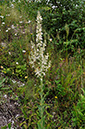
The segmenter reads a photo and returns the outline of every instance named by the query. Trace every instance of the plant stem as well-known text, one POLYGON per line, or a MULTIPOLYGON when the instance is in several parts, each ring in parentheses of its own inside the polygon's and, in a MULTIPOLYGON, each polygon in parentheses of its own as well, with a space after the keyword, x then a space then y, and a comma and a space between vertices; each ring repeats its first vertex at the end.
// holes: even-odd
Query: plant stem
POLYGON ((40 112, 41 116, 40 115, 41 118, 41 129, 44 129, 44 118, 43 120, 44 114, 44 102, 43 89, 43 77, 41 77, 40 80, 40 87, 41 93, 40 94, 41 100, 40 101, 41 113, 40 112))

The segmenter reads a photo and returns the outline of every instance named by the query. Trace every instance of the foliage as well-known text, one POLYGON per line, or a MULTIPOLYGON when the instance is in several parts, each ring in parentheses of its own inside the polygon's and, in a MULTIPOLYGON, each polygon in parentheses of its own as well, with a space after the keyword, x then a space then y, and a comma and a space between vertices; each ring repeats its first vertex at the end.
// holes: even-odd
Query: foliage
POLYGON ((83 88, 82 91, 83 92, 80 96, 80 98, 77 103, 77 105, 74 104, 74 109, 72 113, 73 113, 73 119, 72 117, 73 125, 73 126, 77 126, 76 125, 82 129, 84 129, 85 125, 85 91, 83 88))
POLYGON ((84 42, 85 42, 84 39, 85 32, 84 29, 85 31, 84 20, 85 22, 84 18, 85 14, 84 7, 84 1, 78 1, 80 0, 74 1, 69 1, 59 0, 55 2, 50 0, 48 4, 47 5, 51 7, 51 9, 47 11, 43 12, 45 13, 42 12, 43 16, 43 25, 50 34, 55 36, 56 38, 57 43, 56 41, 56 43, 60 45, 62 47, 63 47, 58 40, 59 40, 58 38, 58 34, 61 36, 59 37, 63 39, 61 41, 63 45, 63 43, 66 39, 65 24, 67 23, 69 27, 70 32, 69 35, 69 42, 71 38, 73 40, 74 40, 74 41, 70 47, 72 47, 72 45, 76 47, 78 47, 78 46, 83 48, 85 47, 84 42), (74 39, 77 39, 77 41, 75 44, 75 40, 74 39), (49 4, 51 3, 52 5, 49 4), (80 15, 77 15, 78 14, 80 15))

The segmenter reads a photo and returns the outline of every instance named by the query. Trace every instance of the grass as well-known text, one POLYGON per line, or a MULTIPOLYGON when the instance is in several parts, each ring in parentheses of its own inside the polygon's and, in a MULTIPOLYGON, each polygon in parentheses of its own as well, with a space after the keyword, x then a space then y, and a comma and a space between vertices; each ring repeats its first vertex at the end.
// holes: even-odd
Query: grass
MULTIPOLYGON (((39 129, 39 125, 37 125, 37 124, 41 118, 40 119, 39 109, 41 94, 39 86, 40 82, 37 78, 34 72, 34 69, 32 69, 29 63, 29 57, 31 50, 32 52, 31 45, 31 39, 35 44, 35 37, 36 39, 35 31, 36 23, 35 18, 31 16, 25 11, 24 10, 25 6, 23 2, 19 3, 13 2, 14 7, 10 7, 11 3, 3 3, 0 7, 1 12, 0 17, 0 22, 1 26, 0 31, 0 72, 4 74, 1 75, 0 86, 1 94, 0 98, 2 102, 4 94, 10 95, 8 96, 13 95, 13 99, 18 99, 21 106, 20 105, 21 112, 22 110, 21 118, 23 117, 24 121, 22 122, 19 121, 19 126, 24 128, 22 129, 39 129), (13 83, 13 79, 19 80, 25 84, 22 86, 18 86, 17 83, 13 83), (9 86, 10 83, 10 88, 9 86), (17 93, 17 98, 16 96, 17 93)), ((84 129, 84 121, 85 117, 84 116, 84 106, 80 108, 79 105, 81 99, 81 103, 85 104, 83 100, 84 100, 85 96, 81 89, 85 90, 85 61, 84 56, 85 50, 79 48, 75 50, 74 54, 68 52, 67 49, 63 50, 57 50, 57 46, 54 45, 54 39, 51 39, 49 35, 47 33, 45 38, 47 42, 46 51, 47 52, 49 53, 49 57, 51 61, 51 66, 46 73, 43 80, 44 86, 43 85, 44 105, 44 110, 43 114, 45 117, 43 121, 45 121, 44 125, 45 129, 53 129, 51 128, 57 129, 55 128, 62 129, 60 128, 66 129, 75 128, 84 129), (82 94, 83 98, 79 98, 82 94)), ((67 33, 69 32, 66 29, 67 33)))

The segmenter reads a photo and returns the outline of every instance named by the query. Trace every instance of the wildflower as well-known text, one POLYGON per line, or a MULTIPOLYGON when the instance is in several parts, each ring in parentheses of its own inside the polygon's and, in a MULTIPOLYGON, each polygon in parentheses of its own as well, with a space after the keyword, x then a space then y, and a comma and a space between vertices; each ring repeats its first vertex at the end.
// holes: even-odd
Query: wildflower
POLYGON ((9 53, 10 56, 11 54, 11 52, 7 52, 9 53))
POLYGON ((5 93, 4 98, 7 98, 7 95, 5 93))
POLYGON ((52 39, 48 39, 50 40, 51 43, 52 41, 52 39))
POLYGON ((6 16, 10 16, 10 14, 6 14, 6 16))
POLYGON ((29 21, 25 23, 29 23, 28 24, 32 21, 29 20, 29 21))
POLYGON ((57 8, 57 6, 52 6, 52 10, 53 9, 57 8))
POLYGON ((6 24, 4 23, 6 22, 2 22, 2 25, 6 24))
POLYGON ((17 61, 16 64, 19 64, 17 61))
POLYGON ((4 16, 0 16, 3 20, 4 16))
POLYGON ((23 21, 19 21, 20 24, 24 22, 23 21))
POLYGON ((25 34, 25 32, 22 32, 22 34, 25 34))
POLYGON ((8 28, 9 31, 11 28, 8 28))
POLYGON ((3 69, 3 66, 1 66, 1 69, 3 69))
POLYGON ((26 85, 24 84, 23 82, 22 86, 26 85))
POLYGON ((14 29, 15 28, 14 25, 11 25, 11 28, 14 29))
POLYGON ((10 7, 14 8, 14 5, 12 3, 10 7))
POLYGON ((16 83, 16 81, 14 80, 11 81, 14 83, 16 83))
POLYGON ((11 1, 14 2, 15 2, 15 0, 11 1))
POLYGON ((27 77, 29 76, 25 76, 25 79, 29 78, 27 77))
MULTIPOLYGON (((12 124, 14 124, 14 121, 12 119, 12 124)), ((10 128, 13 129, 15 128, 10 128)))
POLYGON ((51 65, 51 61, 48 61, 49 56, 48 52, 45 56, 44 54, 46 43, 46 41, 43 42, 42 33, 43 35, 42 30, 42 25, 41 27, 42 18, 39 11, 38 12, 37 19, 36 34, 36 44, 37 42, 36 46, 31 40, 32 51, 30 53, 29 59, 30 63, 35 70, 36 71, 34 71, 36 76, 38 77, 45 76, 45 73, 50 66, 51 65))
POLYGON ((26 53, 26 51, 24 50, 21 51, 24 53, 26 53))
POLYGON ((14 117, 16 118, 20 116, 20 114, 18 114, 14 117))
POLYGON ((17 33, 15 33, 15 36, 17 36, 17 33))
POLYGON ((8 32, 8 30, 5 31, 8 32))
POLYGON ((55 96, 55 99, 57 99, 57 96, 55 96))
POLYGON ((4 47, 6 47, 6 43, 2 42, 1 43, 1 44, 4 50, 4 47))

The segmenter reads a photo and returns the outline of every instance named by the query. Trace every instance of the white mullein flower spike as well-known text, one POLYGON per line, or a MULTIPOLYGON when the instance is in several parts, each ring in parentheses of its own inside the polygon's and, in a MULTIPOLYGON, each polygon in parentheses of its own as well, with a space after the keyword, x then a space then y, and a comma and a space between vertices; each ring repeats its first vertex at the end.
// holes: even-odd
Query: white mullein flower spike
POLYGON ((44 53, 46 45, 46 39, 43 43, 42 33, 43 35, 42 31, 42 27, 41 22, 42 24, 42 18, 39 11, 38 10, 37 20, 36 35, 36 44, 37 42, 36 46, 31 40, 31 50, 29 58, 30 64, 32 67, 33 68, 35 69, 35 75, 40 78, 43 76, 45 76, 45 73, 50 66, 51 65, 51 61, 48 61, 49 57, 49 56, 48 52, 45 56, 44 53))

